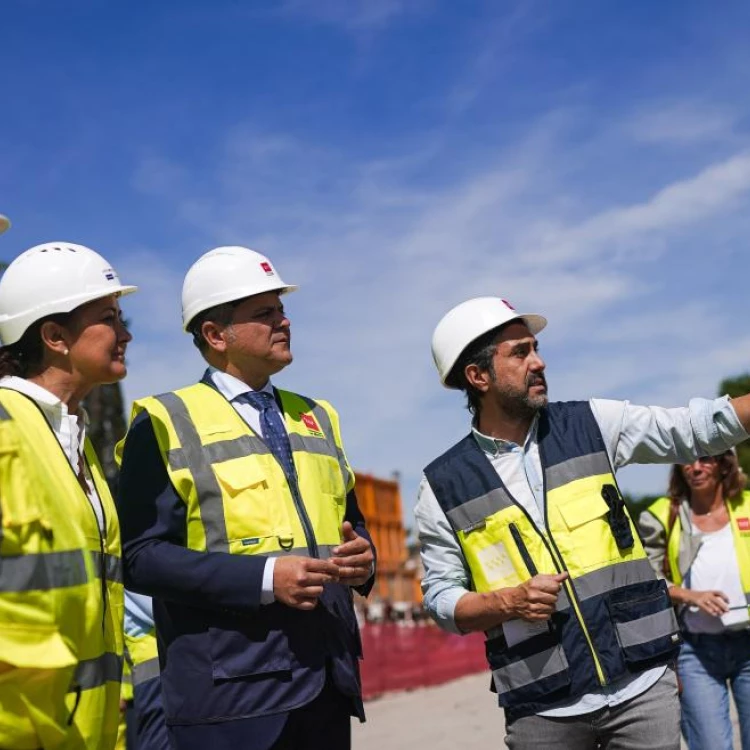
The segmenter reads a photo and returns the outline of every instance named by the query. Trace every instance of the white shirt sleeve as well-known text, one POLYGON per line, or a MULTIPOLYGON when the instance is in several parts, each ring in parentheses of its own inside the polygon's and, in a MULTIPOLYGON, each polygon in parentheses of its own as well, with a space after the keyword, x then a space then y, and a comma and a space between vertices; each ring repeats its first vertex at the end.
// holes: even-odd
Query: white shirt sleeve
POLYGON ((273 587, 273 578, 276 558, 272 557, 268 557, 265 564, 264 568, 260 601, 261 605, 265 605, 273 603, 275 601, 275 597, 273 587))
POLYGON ((715 455, 730 448, 748 437, 727 396, 712 400, 695 398, 690 401, 688 407, 669 408, 634 405, 627 401, 592 399, 590 404, 603 436, 610 456, 616 469, 629 464, 684 463, 703 455, 715 455))

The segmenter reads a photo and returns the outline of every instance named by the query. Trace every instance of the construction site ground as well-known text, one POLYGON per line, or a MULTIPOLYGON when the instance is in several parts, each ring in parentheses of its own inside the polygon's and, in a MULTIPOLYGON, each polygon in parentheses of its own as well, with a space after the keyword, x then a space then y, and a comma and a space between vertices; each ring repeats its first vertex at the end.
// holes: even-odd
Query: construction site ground
MULTIPOLYGON (((495 695, 489 692, 489 674, 485 673, 471 675, 437 686, 387 694, 366 703, 367 723, 353 723, 353 750, 488 750, 505 747, 503 712, 497 706, 495 695)), ((735 712, 733 708, 734 740, 735 750, 739 750, 740 743, 735 712)))

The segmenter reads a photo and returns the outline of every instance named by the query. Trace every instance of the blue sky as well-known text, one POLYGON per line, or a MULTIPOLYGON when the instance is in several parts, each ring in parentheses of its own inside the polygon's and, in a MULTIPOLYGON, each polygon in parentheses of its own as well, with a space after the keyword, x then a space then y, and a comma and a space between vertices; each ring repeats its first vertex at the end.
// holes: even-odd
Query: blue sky
MULTIPOLYGON (((268 253, 286 280, 302 287, 286 301, 293 325, 295 363, 277 378, 276 384, 331 400, 340 410, 350 460, 358 469, 384 475, 401 471, 405 506, 411 508, 422 467, 464 433, 469 422, 460 396, 440 388, 429 355, 430 332, 446 309, 471 296, 496 293, 551 320, 540 339, 553 398, 611 397, 678 406, 694 395, 713 396, 721 378, 750 370, 747 288, 750 221, 750 7, 745 3, 663 2, 407 0, 335 0, 112 2, 101 0, 4 0, 1 29, 0 208, 15 224, 0 240, 0 256, 10 258, 37 242, 59 239, 91 245, 142 291, 123 302, 134 331, 125 390, 128 399, 193 382, 202 364, 179 325, 179 292, 183 273, 201 253, 218 244, 243 244, 268 253)), ((666 475, 662 467, 621 471, 622 486, 635 494, 661 491, 666 475)))

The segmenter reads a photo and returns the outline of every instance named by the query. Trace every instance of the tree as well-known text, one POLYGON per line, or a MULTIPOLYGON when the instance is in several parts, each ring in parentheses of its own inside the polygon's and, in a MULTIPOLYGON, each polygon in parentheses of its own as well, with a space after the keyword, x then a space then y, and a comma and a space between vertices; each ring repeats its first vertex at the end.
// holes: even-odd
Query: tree
MULTIPOLYGON (((719 395, 728 395, 732 398, 734 398, 750 393, 750 373, 746 373, 741 375, 726 379, 721 382, 719 386, 719 395)), ((750 476, 750 441, 746 441, 737 446, 737 452, 739 463, 746 475, 750 476)))
POLYGON ((84 404, 89 416, 89 423, 87 432, 101 463, 107 481, 114 494, 116 488, 118 473, 118 468, 114 458, 114 449, 116 444, 125 435, 126 429, 122 392, 119 383, 95 387, 86 398, 84 404))

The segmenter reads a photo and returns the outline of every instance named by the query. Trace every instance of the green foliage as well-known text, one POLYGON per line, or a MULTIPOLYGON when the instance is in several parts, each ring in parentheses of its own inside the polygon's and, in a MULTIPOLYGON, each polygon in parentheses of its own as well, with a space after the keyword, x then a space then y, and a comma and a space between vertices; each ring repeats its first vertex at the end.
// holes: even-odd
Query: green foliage
POLYGON ((638 497, 634 497, 624 492, 623 498, 630 513, 631 517, 635 518, 647 507, 657 499, 665 494, 663 493, 656 495, 646 495, 638 497))
POLYGON ((731 378, 724 379, 720 384, 718 391, 718 396, 727 395, 734 398, 750 393, 750 372, 731 378))
MULTIPOLYGON (((734 398, 750 393, 750 373, 744 373, 744 374, 731 378, 724 379, 719 386, 719 391, 718 395, 728 395, 732 398, 734 398)), ((746 441, 737 446, 737 452, 739 463, 746 475, 750 476, 750 441, 746 441)))
POLYGON ((89 422, 87 433, 101 462, 104 473, 110 487, 114 491, 117 482, 118 468, 114 458, 114 449, 116 444, 125 434, 127 425, 124 412, 124 407, 121 388, 119 382, 94 388, 86 398, 84 404, 89 416, 89 422))

